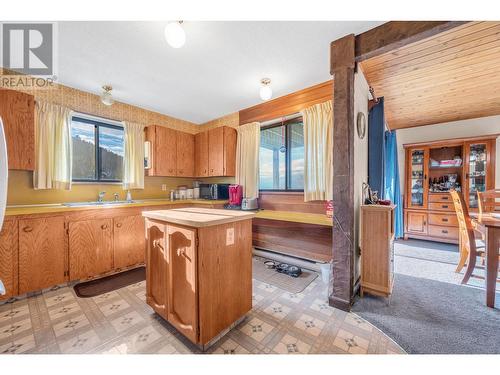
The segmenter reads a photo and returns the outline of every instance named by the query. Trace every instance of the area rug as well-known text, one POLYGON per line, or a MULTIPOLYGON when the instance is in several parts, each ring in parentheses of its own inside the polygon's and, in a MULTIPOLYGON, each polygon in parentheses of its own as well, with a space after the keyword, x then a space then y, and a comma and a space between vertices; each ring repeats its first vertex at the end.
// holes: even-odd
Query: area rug
POLYGON ((475 280, 471 286, 460 285, 460 281, 463 276, 454 272, 458 259, 458 253, 456 246, 431 243, 424 241, 405 241, 395 245, 395 278, 393 295, 388 299, 366 295, 356 301, 352 309, 356 313, 383 331, 409 353, 426 354, 483 354, 491 353, 500 354, 500 293, 496 292, 496 309, 487 308, 485 304, 485 291, 475 286, 485 282, 475 280))
POLYGON ((269 269, 263 262, 270 260, 262 257, 254 256, 253 259, 253 278, 271 285, 288 292, 293 293, 300 293, 313 281, 318 277, 318 273, 302 268, 302 274, 298 277, 293 277, 277 272, 273 269, 269 269))
POLYGON ((141 281, 145 280, 146 276, 145 266, 130 270, 98 279, 80 283, 74 285, 74 290, 77 296, 83 298, 88 298, 93 297, 113 291, 141 281))

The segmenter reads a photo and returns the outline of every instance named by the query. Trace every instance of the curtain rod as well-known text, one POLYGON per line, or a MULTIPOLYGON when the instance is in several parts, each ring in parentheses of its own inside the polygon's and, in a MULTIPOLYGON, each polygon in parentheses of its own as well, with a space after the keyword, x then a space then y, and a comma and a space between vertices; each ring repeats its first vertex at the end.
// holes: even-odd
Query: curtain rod
POLYGON ((260 123, 261 127, 264 126, 270 125, 284 121, 286 121, 297 118, 302 116, 303 115, 300 112, 292 114, 285 116, 284 116, 270 120, 260 123))

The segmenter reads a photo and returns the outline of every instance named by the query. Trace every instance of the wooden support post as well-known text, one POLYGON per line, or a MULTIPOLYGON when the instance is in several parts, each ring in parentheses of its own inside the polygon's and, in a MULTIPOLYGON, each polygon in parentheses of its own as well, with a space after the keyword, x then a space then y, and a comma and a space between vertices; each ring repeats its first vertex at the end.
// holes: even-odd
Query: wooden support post
POLYGON ((329 288, 329 305, 349 312, 353 300, 354 288, 354 155, 354 84, 355 62, 355 35, 351 34, 331 43, 331 73, 334 77, 333 100, 333 203, 334 207, 333 244, 333 251, 332 270, 329 288))

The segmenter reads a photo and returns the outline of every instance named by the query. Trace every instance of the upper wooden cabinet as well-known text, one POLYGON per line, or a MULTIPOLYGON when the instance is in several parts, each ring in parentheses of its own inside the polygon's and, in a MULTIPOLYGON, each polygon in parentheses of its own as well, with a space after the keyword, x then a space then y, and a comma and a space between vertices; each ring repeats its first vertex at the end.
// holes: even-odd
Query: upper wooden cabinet
MULTIPOLYGON (((208 176, 235 176, 235 165, 237 136, 236 129, 229 127, 218 127, 208 131, 208 176)), ((203 160, 204 157, 200 155, 196 155, 196 160, 203 160)), ((197 150, 197 152, 203 152, 203 149, 197 150)), ((206 176, 206 174, 198 176, 201 177, 206 176)))
POLYGON ((140 215, 133 215, 114 218, 113 235, 113 268, 118 269, 124 268, 145 262, 145 233, 144 218, 140 215))
POLYGON ((38 290, 62 283, 66 281, 66 253, 65 220, 63 216, 45 218, 25 219, 19 221, 19 294, 38 290))
POLYGON ((193 134, 178 131, 176 132, 177 142, 177 173, 176 175, 180 177, 195 177, 195 138, 193 134))
POLYGON ((204 132, 200 132, 195 135, 195 177, 209 177, 209 155, 208 132, 206 131, 204 132))
POLYGON ((6 290, 6 294, 2 296, 0 294, 0 300, 6 299, 18 295, 18 230, 17 221, 8 219, 4 221, 2 229, 0 232, 0 279, 3 283, 6 290))
POLYGON ((8 158, 8 165, 9 169, 25 170, 34 170, 35 166, 35 137, 34 114, 35 103, 34 96, 13 90, 0 89, 0 115, 3 121, 7 144, 8 158))
POLYGON ((151 143, 151 168, 147 170, 147 176, 176 176, 177 172, 177 137, 176 135, 177 131, 169 128, 158 126, 150 126, 146 128, 146 140, 151 143))
POLYGON ((112 219, 97 219, 93 220, 86 220, 71 222, 69 224, 69 275, 71 280, 83 279, 95 276, 111 271, 113 268, 112 227, 112 219))

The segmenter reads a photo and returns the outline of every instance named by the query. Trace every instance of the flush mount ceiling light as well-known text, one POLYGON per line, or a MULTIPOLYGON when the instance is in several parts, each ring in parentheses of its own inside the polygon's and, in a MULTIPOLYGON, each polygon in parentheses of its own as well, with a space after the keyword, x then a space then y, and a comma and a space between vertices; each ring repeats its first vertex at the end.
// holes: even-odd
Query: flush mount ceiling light
POLYGON ((183 21, 178 21, 176 22, 172 22, 167 24, 164 32, 166 40, 170 46, 174 48, 178 48, 182 47, 185 43, 186 39, 186 35, 184 30, 182 26, 183 21))
POLYGON ((260 97, 263 101, 267 101, 267 100, 271 99, 272 95, 272 90, 270 85, 271 81, 269 78, 263 78, 261 80, 260 97))
POLYGON ((109 106, 113 104, 114 102, 111 92, 112 91, 112 87, 109 85, 105 85, 102 87, 103 91, 101 95, 101 102, 106 105, 109 106))

